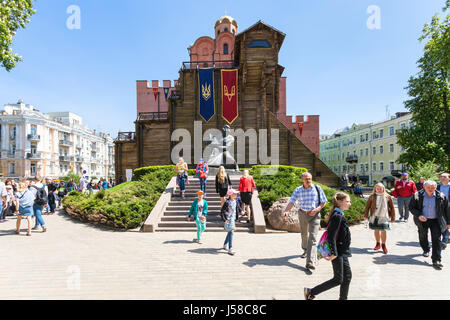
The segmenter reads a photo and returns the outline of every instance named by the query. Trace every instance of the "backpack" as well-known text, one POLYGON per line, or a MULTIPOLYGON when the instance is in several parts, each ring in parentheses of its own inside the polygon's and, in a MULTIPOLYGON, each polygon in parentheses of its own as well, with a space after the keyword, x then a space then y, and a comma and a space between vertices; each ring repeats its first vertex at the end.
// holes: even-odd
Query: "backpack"
POLYGON ((40 188, 39 188, 35 186, 33 187, 37 190, 34 203, 37 205, 42 206, 46 204, 47 204, 48 199, 47 194, 44 187, 40 188))
MULTIPOLYGON (((327 230, 325 230, 320 239, 317 245, 317 258, 318 260, 325 257, 329 257, 331 254, 331 246, 328 239, 328 228, 327 226, 327 230)), ((339 234, 340 228, 340 224, 336 233, 336 238, 339 234)), ((331 221, 331 216, 330 219, 331 221)))

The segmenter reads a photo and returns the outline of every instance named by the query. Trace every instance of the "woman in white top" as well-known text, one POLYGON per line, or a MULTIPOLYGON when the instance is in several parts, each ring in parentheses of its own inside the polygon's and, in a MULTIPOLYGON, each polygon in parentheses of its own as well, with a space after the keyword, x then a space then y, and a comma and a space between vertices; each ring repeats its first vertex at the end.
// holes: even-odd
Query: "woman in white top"
POLYGON ((369 228, 373 230, 376 241, 376 245, 374 250, 378 250, 382 247, 383 253, 387 254, 386 242, 387 236, 386 230, 390 230, 389 222, 395 222, 395 211, 392 197, 385 192, 385 187, 381 182, 375 185, 372 195, 368 199, 365 209, 365 220, 369 222, 369 228))

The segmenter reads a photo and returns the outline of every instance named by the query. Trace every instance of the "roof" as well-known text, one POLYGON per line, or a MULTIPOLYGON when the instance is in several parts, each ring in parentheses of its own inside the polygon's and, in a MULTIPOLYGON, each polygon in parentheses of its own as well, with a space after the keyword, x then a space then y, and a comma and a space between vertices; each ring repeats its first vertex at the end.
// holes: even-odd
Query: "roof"
POLYGON ((224 16, 223 16, 217 20, 215 26, 217 26, 219 24, 224 23, 222 22, 226 19, 230 21, 229 22, 237 27, 238 26, 236 20, 230 16, 226 15, 224 16))

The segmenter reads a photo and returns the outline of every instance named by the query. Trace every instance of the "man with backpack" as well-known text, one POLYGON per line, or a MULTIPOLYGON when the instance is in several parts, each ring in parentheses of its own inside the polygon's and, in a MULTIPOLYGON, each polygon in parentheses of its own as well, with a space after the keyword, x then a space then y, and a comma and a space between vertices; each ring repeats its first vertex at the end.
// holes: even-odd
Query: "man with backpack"
POLYGON ((299 203, 299 213, 300 229, 302 237, 302 242, 301 246, 304 251, 300 258, 307 258, 306 264, 306 268, 313 271, 315 268, 314 263, 317 256, 317 246, 318 234, 320 227, 320 212, 326 204, 327 200, 325 194, 320 186, 312 184, 312 176, 309 172, 302 173, 302 179, 303 185, 294 190, 289 203, 283 213, 283 219, 286 219, 286 213, 290 211, 297 200, 299 203))
POLYGON ((45 206, 47 206, 48 199, 48 195, 45 189, 45 186, 41 183, 40 179, 36 177, 36 178, 32 179, 30 185, 30 190, 33 194, 35 198, 33 208, 33 212, 36 219, 36 224, 33 230, 37 230, 40 225, 45 233, 47 230, 45 223, 42 217, 42 212, 45 206))

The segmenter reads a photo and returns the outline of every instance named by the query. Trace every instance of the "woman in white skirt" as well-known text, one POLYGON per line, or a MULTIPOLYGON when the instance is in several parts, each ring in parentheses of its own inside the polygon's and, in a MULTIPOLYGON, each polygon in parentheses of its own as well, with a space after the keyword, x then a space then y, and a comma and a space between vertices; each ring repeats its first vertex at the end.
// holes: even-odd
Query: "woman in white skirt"
POLYGON ((373 230, 376 242, 375 251, 381 248, 386 255, 388 252, 386 245, 387 234, 386 231, 390 229, 389 222, 395 222, 395 211, 392 197, 386 193, 385 187, 381 182, 375 185, 372 195, 368 199, 365 209, 365 220, 369 222, 369 228, 373 230))

